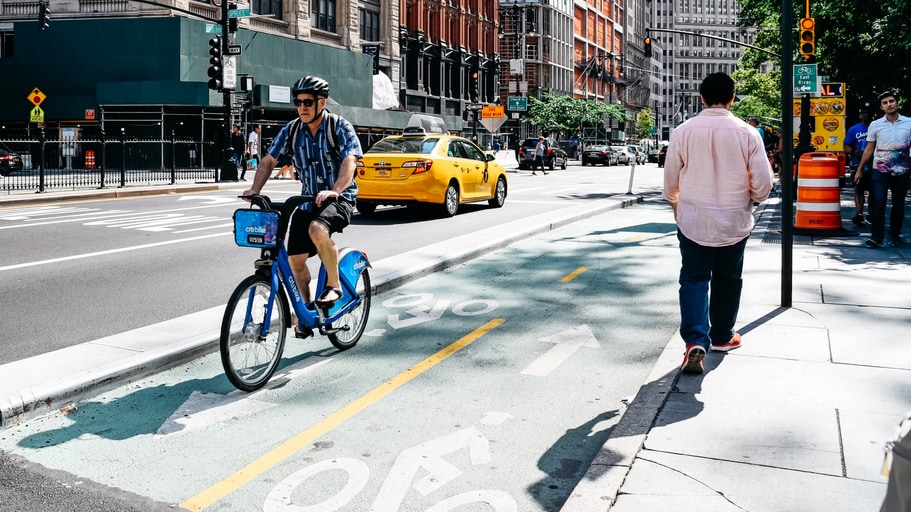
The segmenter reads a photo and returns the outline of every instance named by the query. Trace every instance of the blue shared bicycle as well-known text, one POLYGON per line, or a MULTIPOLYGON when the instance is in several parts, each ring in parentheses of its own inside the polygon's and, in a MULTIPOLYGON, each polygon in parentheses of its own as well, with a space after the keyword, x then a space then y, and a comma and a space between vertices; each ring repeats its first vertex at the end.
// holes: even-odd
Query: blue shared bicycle
MULTIPOLYGON (((293 196, 283 203, 273 202, 265 195, 245 196, 252 204, 250 209, 237 210, 234 215, 235 239, 237 245, 261 249, 261 257, 256 261, 254 274, 243 280, 233 292, 226 306, 220 333, 220 351, 223 367, 230 382, 239 389, 250 392, 263 387, 275 372, 280 362, 288 330, 294 328, 291 312, 292 307, 298 321, 295 331, 299 337, 306 337, 316 332, 328 337, 333 346, 341 350, 347 350, 356 344, 364 332, 369 317, 372 289, 368 270, 370 264, 364 252, 349 248, 340 248, 338 262, 342 297, 330 305, 317 306, 315 302, 305 303, 292 274, 284 241, 291 215, 299 205, 315 200, 312 196, 293 196)), ((321 263, 314 297, 320 296, 326 283, 326 269, 321 263)))

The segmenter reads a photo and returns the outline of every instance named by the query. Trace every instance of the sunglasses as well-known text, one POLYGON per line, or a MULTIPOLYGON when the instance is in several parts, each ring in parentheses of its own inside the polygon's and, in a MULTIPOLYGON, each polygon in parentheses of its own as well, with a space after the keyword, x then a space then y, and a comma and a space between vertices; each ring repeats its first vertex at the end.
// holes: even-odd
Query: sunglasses
POLYGON ((293 103, 296 107, 300 107, 302 105, 309 108, 313 106, 318 100, 311 99, 307 99, 301 100, 302 99, 293 98, 293 103))

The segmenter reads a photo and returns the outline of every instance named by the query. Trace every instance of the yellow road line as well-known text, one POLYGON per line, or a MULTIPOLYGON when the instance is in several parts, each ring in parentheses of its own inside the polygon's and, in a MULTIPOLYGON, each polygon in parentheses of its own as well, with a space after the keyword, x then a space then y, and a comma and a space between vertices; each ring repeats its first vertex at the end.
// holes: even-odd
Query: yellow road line
POLYGON ((305 431, 298 434, 260 457, 224 480, 203 491, 179 506, 191 511, 199 511, 213 504, 279 463, 294 453, 384 397, 476 340, 505 321, 504 319, 493 319, 472 332, 377 387, 305 431))
POLYGON ((577 277, 581 274, 588 270, 588 268, 583 266, 584 267, 580 267, 571 273, 565 276, 558 281, 564 283, 569 282, 577 277))

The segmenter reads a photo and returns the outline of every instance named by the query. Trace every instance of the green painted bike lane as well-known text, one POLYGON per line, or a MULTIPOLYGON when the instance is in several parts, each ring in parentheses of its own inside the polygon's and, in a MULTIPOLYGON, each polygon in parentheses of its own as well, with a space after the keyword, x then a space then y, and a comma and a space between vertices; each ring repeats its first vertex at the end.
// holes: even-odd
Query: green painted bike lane
POLYGON ((1 432, 0 448, 56 469, 190 510, 437 511, 455 510, 556 511, 581 478, 677 328, 677 276, 679 259, 672 216, 665 204, 645 203, 583 220, 423 278, 375 297, 366 334, 355 348, 339 354, 324 338, 287 341, 283 366, 266 389, 249 395, 231 390, 216 353, 80 402, 78 409, 30 421, 1 432))

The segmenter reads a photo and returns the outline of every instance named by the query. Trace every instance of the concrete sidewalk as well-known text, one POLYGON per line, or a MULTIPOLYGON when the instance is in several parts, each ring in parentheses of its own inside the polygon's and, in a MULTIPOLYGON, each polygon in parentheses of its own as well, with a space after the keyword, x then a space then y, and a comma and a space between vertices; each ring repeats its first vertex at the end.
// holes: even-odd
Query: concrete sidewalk
MULTIPOLYGON (((870 229, 844 224, 858 235, 840 238, 793 237, 793 307, 782 309, 780 224, 778 199, 771 199, 760 208, 758 225, 747 245, 744 273, 744 289, 737 329, 743 336, 743 347, 726 354, 708 353, 705 375, 679 375, 684 346, 678 334, 671 340, 652 373, 562 510, 566 512, 757 511, 843 511, 878 510, 885 494, 886 479, 880 476, 884 445, 905 412, 911 409, 911 345, 905 341, 911 322, 911 246, 895 249, 870 249, 863 246, 870 229)), ((842 191, 843 220, 854 214, 849 191, 842 191)))

